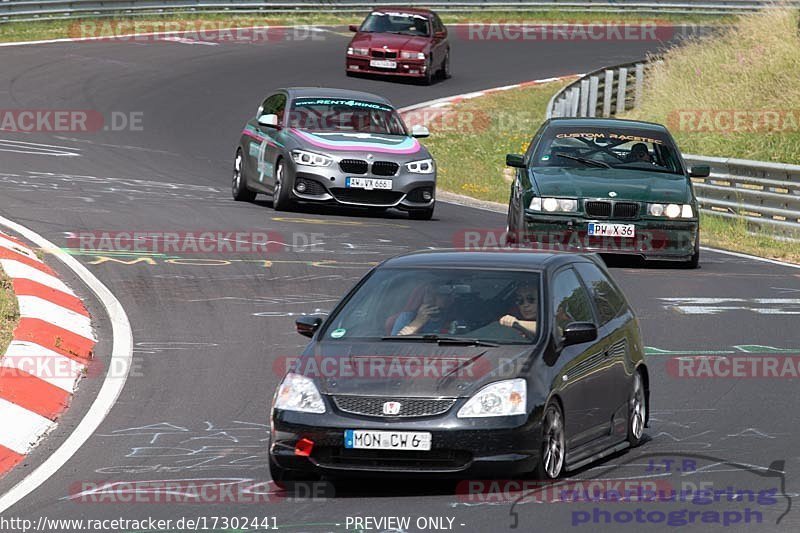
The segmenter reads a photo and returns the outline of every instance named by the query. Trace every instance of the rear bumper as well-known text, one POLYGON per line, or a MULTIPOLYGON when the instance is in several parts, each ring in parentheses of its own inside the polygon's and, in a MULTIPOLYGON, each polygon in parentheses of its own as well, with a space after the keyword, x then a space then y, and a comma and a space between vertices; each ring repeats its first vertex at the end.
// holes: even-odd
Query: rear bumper
POLYGON ((569 216, 533 215, 528 212, 525 217, 526 221, 525 230, 514 236, 520 245, 537 249, 631 255, 641 256, 647 259, 683 261, 688 260, 695 252, 699 237, 699 223, 697 219, 681 220, 595 220, 569 216), (634 225, 635 237, 600 237, 588 235, 588 227, 590 223, 634 225))

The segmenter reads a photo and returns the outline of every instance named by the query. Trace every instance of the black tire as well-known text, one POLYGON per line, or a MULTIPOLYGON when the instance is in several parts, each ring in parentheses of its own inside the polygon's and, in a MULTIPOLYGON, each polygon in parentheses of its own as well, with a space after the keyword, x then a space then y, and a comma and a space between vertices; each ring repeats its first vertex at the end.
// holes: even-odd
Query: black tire
POLYGON ((409 218, 413 220, 431 220, 434 212, 435 205, 425 209, 412 210, 408 212, 409 218))
POLYGON ((429 57, 425 74, 421 81, 425 85, 432 85, 434 78, 437 73, 433 70, 434 66, 433 63, 432 58, 429 57))
POLYGON ((242 168, 244 162, 241 149, 238 149, 236 153, 234 164, 232 180, 232 196, 235 201, 239 201, 252 202, 256 197, 257 193, 247 188, 246 181, 242 168))
POLYGON ((566 443, 563 413, 558 403, 554 401, 546 406, 542 421, 542 435, 540 459, 535 472, 536 477, 541 480, 553 480, 558 478, 564 471, 566 452, 566 443))
POLYGON ((440 71, 440 76, 442 80, 446 80, 451 77, 450 66, 450 54, 449 50, 448 50, 443 61, 442 60, 442 65, 440 71))
POLYGON ((688 269, 695 269, 699 267, 700 256, 699 241, 699 233, 696 239, 696 241, 694 252, 690 259, 683 266, 688 269))
POLYGON ((647 398, 644 379, 641 373, 638 370, 634 375, 628 402, 629 407, 628 412, 627 432, 628 434, 627 439, 632 448, 638 446, 643 441, 644 430, 647 419, 647 398))
POLYGON ((285 166, 283 160, 279 159, 276 163, 275 168, 275 187, 273 191, 273 207, 275 211, 283 211, 290 210, 292 206, 292 202, 290 198, 291 191, 291 187, 287 186, 285 172, 285 166))

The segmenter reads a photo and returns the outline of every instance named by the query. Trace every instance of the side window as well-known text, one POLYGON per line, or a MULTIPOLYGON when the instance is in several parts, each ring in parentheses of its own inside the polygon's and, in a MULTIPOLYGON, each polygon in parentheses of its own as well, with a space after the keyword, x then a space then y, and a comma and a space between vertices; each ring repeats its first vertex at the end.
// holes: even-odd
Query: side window
POLYGON ((442 32, 446 31, 444 26, 441 20, 438 16, 439 15, 434 15, 433 22, 434 32, 442 32))
POLYGON ((576 274, 572 268, 568 268, 557 273, 553 281, 553 308, 555 315, 554 323, 558 337, 563 336, 563 331, 568 324, 575 322, 594 322, 591 303, 585 289, 581 284, 576 274))
POLYGON ((607 277, 596 265, 588 263, 583 263, 575 265, 581 277, 589 288, 598 313, 598 317, 601 326, 618 316, 625 310, 626 304, 623 296, 613 285, 607 277))
POLYGON ((286 103, 286 96, 280 93, 279 94, 275 94, 267 98, 263 103, 261 107, 261 115, 272 114, 278 115, 280 121, 282 121, 286 103))

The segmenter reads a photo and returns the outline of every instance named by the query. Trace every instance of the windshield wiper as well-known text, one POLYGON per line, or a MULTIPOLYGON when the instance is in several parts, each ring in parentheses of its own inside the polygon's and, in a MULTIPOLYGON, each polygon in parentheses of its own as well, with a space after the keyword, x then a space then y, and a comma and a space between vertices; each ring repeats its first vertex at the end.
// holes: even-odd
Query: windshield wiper
POLYGON ((609 164, 604 162, 581 157, 569 155, 568 154, 556 153, 556 156, 580 162, 590 166, 602 168, 613 168, 609 164))
POLYGON ((436 343, 442 345, 456 345, 492 347, 496 347, 500 344, 475 338, 470 338, 450 336, 442 336, 435 334, 424 334, 422 335, 399 335, 382 337, 382 340, 399 341, 425 342, 436 343))
POLYGON ((670 174, 681 175, 681 173, 674 171, 662 167, 654 166, 650 167, 634 166, 630 166, 631 165, 627 164, 622 165, 615 165, 611 168, 617 169, 634 170, 649 172, 668 173, 670 174))

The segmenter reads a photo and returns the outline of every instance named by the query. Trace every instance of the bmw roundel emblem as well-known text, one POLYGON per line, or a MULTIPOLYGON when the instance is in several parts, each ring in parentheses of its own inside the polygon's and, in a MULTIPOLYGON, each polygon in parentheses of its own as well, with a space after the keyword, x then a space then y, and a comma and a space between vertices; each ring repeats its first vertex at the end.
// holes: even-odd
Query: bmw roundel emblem
POLYGON ((617 196, 617 193, 615 191, 611 191, 607 194, 610 195, 608 196, 613 198, 617 196))

